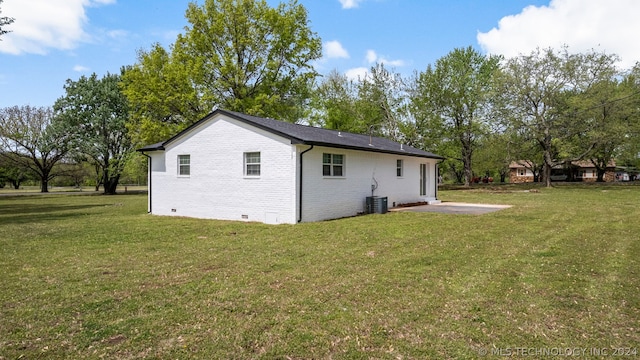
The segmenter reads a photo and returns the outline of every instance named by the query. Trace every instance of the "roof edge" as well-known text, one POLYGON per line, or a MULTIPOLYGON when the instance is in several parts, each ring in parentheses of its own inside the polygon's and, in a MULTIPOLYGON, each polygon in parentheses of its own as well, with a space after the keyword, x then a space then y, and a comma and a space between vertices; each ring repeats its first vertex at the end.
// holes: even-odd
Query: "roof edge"
POLYGON ((375 146, 367 147, 352 146, 321 142, 313 141, 307 141, 300 144, 321 146, 331 148, 335 148, 352 150, 373 152, 389 154, 405 156, 425 158, 443 160, 447 158, 436 154, 431 153, 422 155, 413 153, 409 153, 401 150, 396 151, 377 148, 375 146))

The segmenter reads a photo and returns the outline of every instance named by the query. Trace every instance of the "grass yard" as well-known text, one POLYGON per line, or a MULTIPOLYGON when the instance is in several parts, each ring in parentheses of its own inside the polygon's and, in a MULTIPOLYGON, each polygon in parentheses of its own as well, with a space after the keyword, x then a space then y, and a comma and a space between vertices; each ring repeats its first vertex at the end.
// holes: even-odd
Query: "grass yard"
POLYGON ((636 359, 640 335, 640 186, 566 186, 530 192, 514 187, 440 192, 442 200, 510 204, 512 208, 481 216, 407 212, 365 216, 317 223, 276 226, 146 215, 146 195, 90 196, 25 196, 0 199, 0 359, 71 358, 143 359, 222 358, 449 359, 497 358, 512 355, 539 358, 580 348, 580 358, 597 358, 596 353, 636 359))

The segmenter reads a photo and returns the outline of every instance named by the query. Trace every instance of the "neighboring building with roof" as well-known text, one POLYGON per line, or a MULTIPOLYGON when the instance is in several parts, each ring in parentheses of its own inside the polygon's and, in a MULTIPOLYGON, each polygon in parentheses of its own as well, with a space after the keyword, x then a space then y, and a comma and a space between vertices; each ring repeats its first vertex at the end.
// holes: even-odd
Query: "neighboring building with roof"
POLYGON ((175 136, 163 142, 143 147, 139 151, 149 157, 149 212, 154 214, 243 221, 255 221, 274 224, 318 221, 356 215, 365 211, 365 199, 373 195, 387 198, 388 206, 418 202, 437 203, 437 179, 440 156, 383 138, 318 128, 247 115, 219 109, 214 111, 175 136))
MULTIPOLYGON (((597 181, 597 170, 591 161, 585 160, 581 161, 575 161, 564 164, 557 165, 552 168, 551 177, 551 181, 572 181, 593 182, 597 181)), ((535 176, 539 174, 541 179, 541 165, 537 165, 527 160, 512 161, 510 165, 510 182, 515 183, 534 182, 535 176)), ((615 162, 611 161, 606 167, 603 179, 606 183, 616 181, 616 167, 615 162)))
POLYGON ((526 160, 519 161, 512 161, 509 166, 509 183, 523 183, 534 182, 537 177, 538 173, 537 172, 538 170, 535 164, 530 161, 526 160))

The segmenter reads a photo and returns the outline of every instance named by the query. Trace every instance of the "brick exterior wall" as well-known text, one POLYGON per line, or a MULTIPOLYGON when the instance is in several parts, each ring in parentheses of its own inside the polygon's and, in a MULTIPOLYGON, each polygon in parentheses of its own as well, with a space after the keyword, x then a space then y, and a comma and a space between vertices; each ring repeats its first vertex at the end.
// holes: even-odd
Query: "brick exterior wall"
POLYGON ((243 221, 255 221, 271 223, 295 223, 296 194, 295 189, 295 149, 288 140, 282 138, 235 120, 218 117, 193 130, 175 142, 171 143, 165 151, 153 155, 152 180, 152 210, 154 214, 243 221), (244 176, 244 152, 261 152, 261 174, 257 177, 244 176), (191 174, 187 177, 177 176, 177 156, 187 154, 191 156, 191 174))
POLYGON ((374 177, 379 187, 375 190, 374 195, 388 198, 388 205, 390 209, 395 201, 396 204, 432 201, 436 199, 436 160, 387 154, 322 147, 316 147, 304 155, 303 176, 303 221, 316 221, 332 218, 351 216, 365 211, 365 198, 372 195, 371 187, 374 177), (345 155, 345 177, 326 177, 322 175, 322 153, 341 154, 345 155), (429 179, 427 183, 427 195, 420 196, 420 163, 427 164, 429 179), (398 158, 403 160, 403 177, 397 177, 396 167, 398 158))
MULTIPOLYGON (((529 183, 534 181, 534 176, 532 175, 520 176, 518 174, 518 169, 512 168, 510 169, 509 178, 509 182, 512 183, 529 183)), ((528 174, 530 174, 529 171, 528 174)))
MULTIPOLYGON (((528 171, 526 176, 518 176, 518 169, 514 168, 510 168, 509 179, 510 183, 530 183, 534 181, 534 177, 528 171)), ((610 170, 611 171, 606 171, 603 180, 606 182, 615 182, 615 172, 610 170)), ((590 182, 596 182, 598 177, 585 177, 577 181, 590 182)))
MULTIPOLYGON (((613 171, 606 171, 603 177, 604 182, 614 182, 615 180, 615 172, 613 171)), ((597 177, 585 177, 581 180, 584 182, 595 182, 597 181, 597 177)))

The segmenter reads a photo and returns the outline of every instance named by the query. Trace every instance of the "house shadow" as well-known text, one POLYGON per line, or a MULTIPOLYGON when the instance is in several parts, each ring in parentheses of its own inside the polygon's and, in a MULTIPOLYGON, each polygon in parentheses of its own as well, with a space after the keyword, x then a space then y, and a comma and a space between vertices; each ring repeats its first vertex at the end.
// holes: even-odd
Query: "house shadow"
POLYGON ((61 205, 49 204, 30 204, 8 205, 3 204, 0 208, 0 225, 7 224, 25 224, 37 222, 60 220, 81 216, 86 214, 86 210, 97 207, 104 207, 104 204, 61 205))

